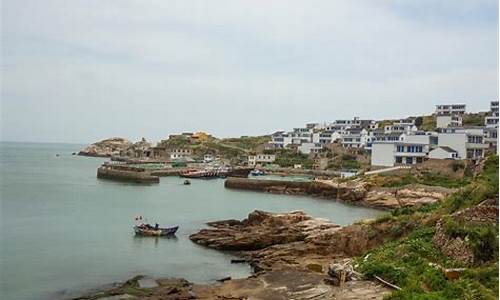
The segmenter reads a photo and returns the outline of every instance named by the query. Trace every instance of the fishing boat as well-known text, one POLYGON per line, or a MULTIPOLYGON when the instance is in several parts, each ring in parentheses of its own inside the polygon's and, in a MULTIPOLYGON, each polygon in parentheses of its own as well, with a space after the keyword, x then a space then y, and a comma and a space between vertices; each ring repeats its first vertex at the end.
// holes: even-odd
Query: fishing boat
POLYGON ((189 185, 192 183, 188 180, 185 180, 183 184, 185 185, 189 185))
POLYGON ((262 176, 266 175, 264 171, 262 170, 257 169, 250 172, 252 173, 249 173, 253 176, 262 176))
POLYGON ((175 234, 179 227, 178 226, 165 228, 157 228, 150 226, 145 225, 147 224, 141 224, 143 225, 134 226, 134 230, 136 235, 147 236, 166 236, 175 235, 175 234))

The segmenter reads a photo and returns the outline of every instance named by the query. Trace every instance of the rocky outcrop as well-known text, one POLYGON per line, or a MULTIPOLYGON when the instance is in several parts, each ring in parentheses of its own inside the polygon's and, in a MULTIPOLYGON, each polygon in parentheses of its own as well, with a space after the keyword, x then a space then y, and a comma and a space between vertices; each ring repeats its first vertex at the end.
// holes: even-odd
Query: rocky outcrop
POLYGON ((81 150, 78 155, 84 156, 103 157, 109 157, 119 155, 120 151, 124 151, 133 145, 131 142, 123 138, 115 137, 116 138, 111 138, 100 141, 93 144, 81 150))
POLYGON ((342 198, 342 200, 355 202, 363 199, 366 193, 366 189, 361 185, 348 185, 344 183, 338 185, 330 184, 320 181, 306 181, 308 182, 295 181, 251 179, 241 178, 228 178, 225 182, 225 187, 233 189, 241 189, 272 193, 294 195, 308 195, 336 199, 342 198))
POLYGON ((307 195, 338 200, 358 205, 383 209, 391 209, 403 207, 408 207, 438 202, 442 200, 454 190, 438 187, 433 187, 421 185, 409 185, 402 188, 390 188, 372 187, 366 182, 362 180, 354 180, 343 182, 328 180, 317 180, 304 182, 294 181, 232 178, 228 178, 225 183, 225 188, 250 190, 271 193, 293 195, 307 195))
POLYGON ((391 209, 401 207, 408 207, 434 203, 441 201, 450 194, 453 190, 442 188, 419 185, 410 185, 403 188, 373 188, 368 191, 363 201, 367 206, 391 209))
POLYGON ((324 230, 339 228, 339 226, 322 219, 314 219, 301 212, 295 212, 284 214, 275 214, 256 210, 249 214, 247 218, 241 221, 235 220, 229 220, 213 222, 207 224, 216 229, 203 229, 197 233, 191 235, 190 238, 195 243, 219 250, 248 251, 259 250, 275 245, 286 244, 301 241, 316 235, 324 230))
POLYGON ((435 234, 433 238, 433 242, 444 254, 453 259, 469 265, 476 263, 479 259, 476 257, 474 252, 466 237, 456 236, 450 236, 447 231, 445 226, 446 218, 450 218, 454 222, 468 226, 480 226, 483 224, 498 224, 499 216, 498 206, 484 204, 462 210, 451 215, 443 217, 437 222, 435 234))
POLYGON ((391 230, 392 225, 390 222, 377 224, 355 224, 345 227, 341 227, 325 219, 313 218, 302 212, 295 212, 279 214, 257 211, 253 211, 245 220, 227 220, 208 223, 212 228, 203 229, 189 237, 194 242, 215 249, 232 251, 249 261, 256 271, 278 269, 284 267, 300 267, 305 269, 312 263, 325 264, 324 270, 331 261, 339 257, 347 257, 360 255, 389 239, 402 235, 407 229, 402 227, 400 231, 391 230))

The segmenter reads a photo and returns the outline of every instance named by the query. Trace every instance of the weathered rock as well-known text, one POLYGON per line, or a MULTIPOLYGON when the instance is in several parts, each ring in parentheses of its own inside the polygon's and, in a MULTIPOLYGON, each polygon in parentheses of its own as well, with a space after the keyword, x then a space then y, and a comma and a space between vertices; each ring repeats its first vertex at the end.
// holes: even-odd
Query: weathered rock
MULTIPOLYGON (((433 242, 445 255, 465 264, 472 264, 478 261, 476 257, 475 258, 474 252, 468 242, 464 239, 460 237, 453 237, 448 235, 444 226, 444 217, 436 223, 436 230, 433 238, 433 242)), ((483 224, 498 223, 499 219, 498 212, 498 206, 491 206, 482 204, 484 205, 479 205, 459 211, 449 216, 453 220, 471 226, 477 226, 483 224)))
POLYGON ((340 281, 341 280, 343 275, 346 282, 347 281, 352 280, 354 272, 354 270, 351 264, 349 263, 333 263, 329 265, 328 270, 328 275, 335 278, 340 281))
POLYGON ((86 156, 105 157, 109 157, 120 154, 120 151, 123 151, 129 148, 132 144, 131 142, 123 138, 114 137, 116 138, 111 138, 100 141, 93 144, 81 150, 77 155, 86 156))

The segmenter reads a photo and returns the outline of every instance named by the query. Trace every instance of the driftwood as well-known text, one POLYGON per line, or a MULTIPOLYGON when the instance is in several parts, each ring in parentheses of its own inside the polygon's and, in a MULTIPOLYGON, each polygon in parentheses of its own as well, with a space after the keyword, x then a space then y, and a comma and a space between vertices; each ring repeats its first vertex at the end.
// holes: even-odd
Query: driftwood
POLYGON ((375 275, 374 278, 375 278, 382 283, 394 289, 398 290, 402 290, 401 288, 396 285, 395 285, 384 280, 378 276, 375 275))

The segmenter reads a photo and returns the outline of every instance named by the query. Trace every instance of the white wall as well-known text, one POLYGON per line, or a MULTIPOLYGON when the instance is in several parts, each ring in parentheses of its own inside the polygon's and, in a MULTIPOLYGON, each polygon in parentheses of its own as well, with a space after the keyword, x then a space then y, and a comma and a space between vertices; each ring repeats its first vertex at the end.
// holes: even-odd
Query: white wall
POLYGON ((429 158, 434 159, 448 159, 452 158, 452 153, 446 151, 441 148, 437 148, 429 152, 429 158))
POLYGON ((439 128, 444 128, 448 127, 451 123, 452 119, 451 115, 440 115, 436 117, 436 127, 439 128))
POLYGON ((439 134, 438 135, 438 146, 447 146, 457 151, 458 155, 460 159, 466 159, 466 149, 467 137, 465 133, 441 133, 439 134))
POLYGON ((371 165, 376 166, 386 166, 390 167, 395 165, 395 161, 394 155, 395 147, 394 143, 372 143, 371 165))

